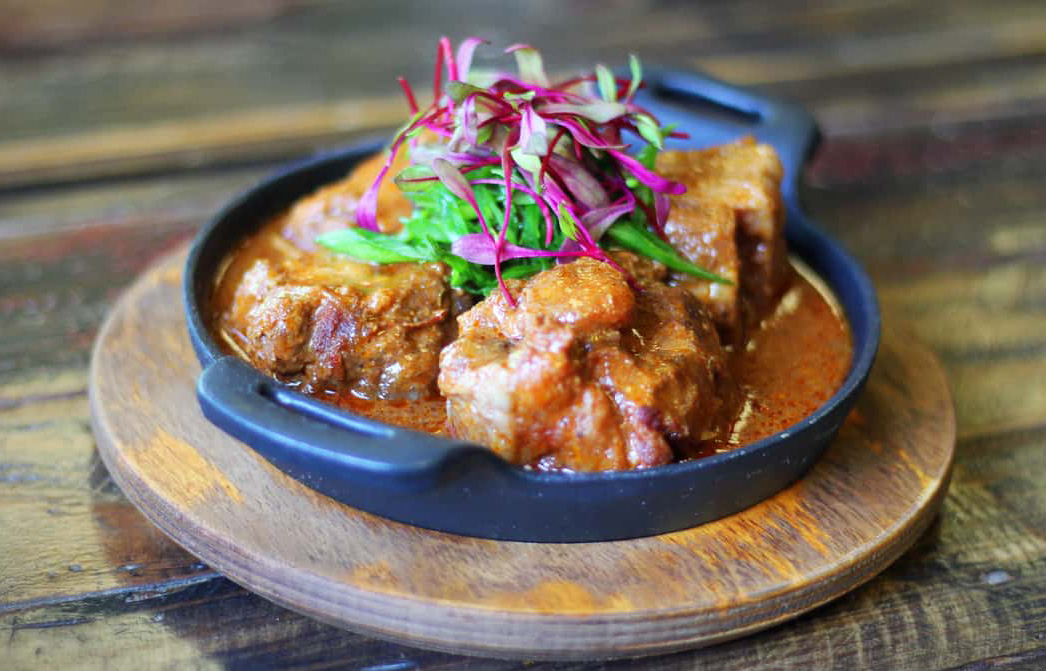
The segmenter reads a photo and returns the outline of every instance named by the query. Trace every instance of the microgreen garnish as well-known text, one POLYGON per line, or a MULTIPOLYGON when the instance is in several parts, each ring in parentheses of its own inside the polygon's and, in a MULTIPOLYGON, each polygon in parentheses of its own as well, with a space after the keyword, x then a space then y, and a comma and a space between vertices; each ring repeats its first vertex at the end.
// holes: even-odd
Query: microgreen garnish
POLYGON ((510 304, 515 303, 503 279, 526 277, 549 267, 558 259, 586 256, 615 265, 603 247, 617 245, 662 262, 671 269, 716 282, 729 282, 687 261, 662 238, 672 195, 686 192, 683 185, 660 176, 652 168, 665 137, 687 137, 682 133, 660 126, 655 117, 632 101, 637 90, 643 86, 639 59, 629 57, 630 79, 617 78, 602 64, 591 74, 551 84, 539 52, 529 45, 515 44, 504 50, 515 57, 519 75, 497 74, 481 83, 471 68, 474 50, 485 41, 472 37, 463 40, 455 53, 447 37, 439 41, 433 85, 434 102, 421 110, 408 83, 399 79, 413 116, 394 136, 383 169, 356 206, 356 226, 324 234, 317 241, 334 251, 372 262, 442 261, 451 269, 450 285, 483 295, 498 286, 510 304), (393 179, 414 205, 399 234, 380 234, 376 214, 378 188, 403 146, 407 144, 412 164, 393 179), (622 140, 626 130, 647 142, 636 156, 626 153, 630 146, 622 140), (582 91, 587 86, 599 95, 582 91))

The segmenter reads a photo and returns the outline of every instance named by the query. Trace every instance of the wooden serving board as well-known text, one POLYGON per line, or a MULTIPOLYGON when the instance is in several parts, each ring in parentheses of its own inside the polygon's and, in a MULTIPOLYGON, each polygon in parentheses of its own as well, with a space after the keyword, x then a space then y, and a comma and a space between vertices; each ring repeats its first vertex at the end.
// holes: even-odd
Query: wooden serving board
POLYGON ((212 425, 201 415, 193 389, 200 369, 186 334, 180 290, 184 248, 150 268, 119 301, 100 332, 94 351, 90 381, 91 409, 99 450, 114 479, 143 513, 169 536, 234 581, 286 607, 353 630, 414 645, 461 653, 536 659, 580 659, 647 655, 701 646, 744 635, 787 620, 856 588, 893 562, 927 528, 945 493, 954 455, 955 419, 947 383, 934 355, 907 335, 888 327, 867 389, 833 445, 800 483, 741 513, 689 530, 636 540, 575 544, 537 544, 476 539, 420 529, 355 510, 306 488, 212 425))

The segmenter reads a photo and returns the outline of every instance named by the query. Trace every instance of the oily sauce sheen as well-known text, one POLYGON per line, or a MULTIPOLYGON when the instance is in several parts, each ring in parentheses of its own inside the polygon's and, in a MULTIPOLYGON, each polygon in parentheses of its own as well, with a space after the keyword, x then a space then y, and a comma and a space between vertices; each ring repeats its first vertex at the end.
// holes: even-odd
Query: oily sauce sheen
MULTIPOLYGON (((697 458, 750 444, 794 425, 823 405, 840 386, 850 366, 852 350, 849 328, 833 297, 816 276, 794 259, 790 280, 774 310, 753 329, 744 345, 728 348, 729 365, 741 393, 731 400, 721 422, 696 445, 678 456, 683 459, 697 458)), ((449 435, 446 424, 446 401, 440 396, 415 400, 368 400, 347 392, 301 389, 355 413, 393 425, 440 435, 449 435)), ((278 217, 255 235, 249 237, 229 256, 228 265, 221 272, 212 297, 212 325, 220 322, 218 316, 228 310, 246 269, 257 259, 277 260, 302 253, 280 235, 284 217, 278 217)), ((243 335, 216 327, 218 339, 226 350, 246 358, 239 345, 243 335)), ((347 272, 360 263, 345 260, 347 272)), ((532 467, 544 471, 541 461, 532 467)), ((328 255, 322 249, 310 253, 328 255)))
POLYGON ((805 418, 826 402, 841 385, 849 369, 852 353, 850 333, 839 308, 827 295, 827 289, 819 290, 820 282, 811 272, 793 262, 798 272, 773 313, 762 322, 742 351, 732 353, 732 363, 744 394, 728 434, 716 441, 715 450, 726 450, 749 444, 783 430, 805 418))
MULTIPOLYGON (((684 457, 695 458, 729 450, 766 438, 797 423, 823 405, 840 386, 850 366, 852 351, 849 330, 838 307, 819 288, 820 282, 806 269, 793 262, 797 271, 774 312, 762 321, 743 349, 731 353, 731 366, 741 389, 741 398, 736 400, 733 418, 718 429, 718 435, 702 443, 702 448, 684 457)), ((398 426, 447 436, 445 402, 441 397, 417 401, 372 401, 350 395, 328 392, 320 396, 350 411, 398 426)))

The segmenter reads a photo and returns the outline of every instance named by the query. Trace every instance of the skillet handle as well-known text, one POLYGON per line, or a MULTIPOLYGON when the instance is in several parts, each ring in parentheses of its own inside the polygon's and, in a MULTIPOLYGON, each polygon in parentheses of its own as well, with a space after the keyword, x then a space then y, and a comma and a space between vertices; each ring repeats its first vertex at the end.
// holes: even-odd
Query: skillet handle
POLYGON ((674 143, 676 147, 699 148, 726 143, 748 134, 773 146, 781 159, 785 172, 782 184, 782 194, 791 210, 799 211, 798 190, 803 166, 818 144, 821 135, 813 118, 804 108, 792 103, 763 95, 742 87, 730 84, 701 73, 669 70, 653 69, 643 76, 647 86, 637 93, 636 102, 654 112, 662 124, 675 123, 683 130, 691 133, 690 140, 674 143))
POLYGON ((427 434, 394 427, 345 412, 292 391, 233 356, 225 356, 214 361, 203 370, 197 385, 197 396, 204 414, 211 422, 291 472, 306 474, 310 479, 325 471, 332 477, 366 479, 377 477, 406 489, 431 487, 453 465, 482 453, 486 457, 490 452, 476 445, 456 443, 427 434))

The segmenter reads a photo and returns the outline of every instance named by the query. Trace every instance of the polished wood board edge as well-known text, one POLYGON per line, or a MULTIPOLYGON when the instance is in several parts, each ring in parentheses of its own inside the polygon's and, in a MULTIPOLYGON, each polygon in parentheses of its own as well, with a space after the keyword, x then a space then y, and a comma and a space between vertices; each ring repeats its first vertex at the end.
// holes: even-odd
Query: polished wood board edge
MULTIPOLYGON (((329 582, 313 579, 306 570, 293 580, 282 580, 286 567, 261 555, 245 554, 221 535, 204 527, 154 493, 122 457, 121 447, 113 441, 101 404, 98 360, 117 320, 161 274, 178 273, 185 253, 183 248, 158 262, 119 300, 100 331, 93 353, 89 390, 93 426, 104 463, 130 500, 167 535, 234 581, 285 607, 333 624, 391 640, 455 653, 526 659, 585 659, 642 656, 699 647, 739 637, 780 623, 834 599, 869 580, 909 548, 930 523, 945 494, 954 456, 955 421, 953 411, 938 433, 950 447, 943 475, 913 503, 913 514, 879 538, 875 551, 844 557, 807 583, 780 588, 763 599, 719 609, 640 610, 623 614, 585 616, 500 612, 485 608, 463 609, 460 604, 443 604, 369 592, 346 584, 344 590, 332 593, 329 582), (428 612, 417 618, 418 607, 428 612)), ((922 351, 932 362, 937 385, 942 385, 950 411, 951 401, 943 375, 932 354, 922 351)), ((884 331, 884 346, 899 346, 901 339, 891 328, 884 331)), ((905 347, 924 349, 905 336, 905 347)))

